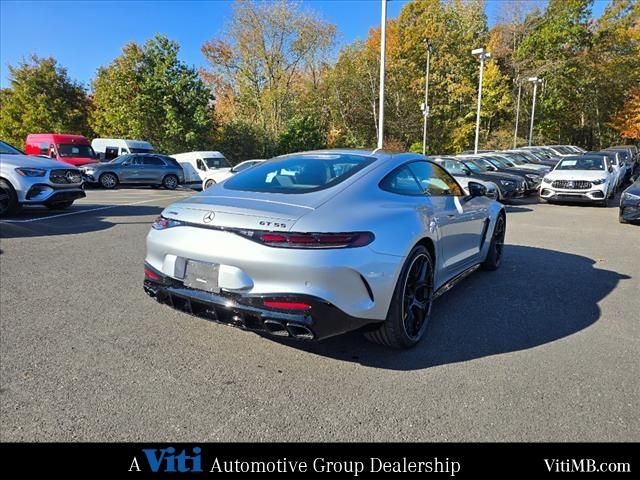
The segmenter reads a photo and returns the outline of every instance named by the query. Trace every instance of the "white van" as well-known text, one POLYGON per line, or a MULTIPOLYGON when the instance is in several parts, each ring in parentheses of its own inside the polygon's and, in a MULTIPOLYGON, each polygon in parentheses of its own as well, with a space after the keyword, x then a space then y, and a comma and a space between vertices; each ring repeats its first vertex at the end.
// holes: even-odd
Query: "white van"
POLYGON ((196 151, 171 155, 179 162, 183 169, 185 177, 185 185, 194 188, 201 189, 203 181, 210 172, 217 171, 215 172, 229 171, 231 166, 223 154, 217 151, 196 151))
POLYGON ((154 147, 149 142, 137 140, 121 139, 114 139, 96 138, 90 143, 93 149, 99 158, 101 162, 107 162, 123 154, 138 153, 154 153, 154 147))

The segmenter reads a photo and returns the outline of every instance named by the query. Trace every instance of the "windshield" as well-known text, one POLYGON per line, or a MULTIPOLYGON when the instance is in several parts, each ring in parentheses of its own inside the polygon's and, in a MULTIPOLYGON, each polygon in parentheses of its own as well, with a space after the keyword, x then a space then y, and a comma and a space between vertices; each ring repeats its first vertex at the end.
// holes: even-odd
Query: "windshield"
POLYGON ((474 160, 474 163, 481 167, 483 170, 488 171, 494 171, 495 167, 492 163, 485 159, 481 158, 474 160))
POLYGON ((565 146, 554 146, 556 147, 552 147, 561 153, 564 154, 570 154, 575 153, 575 152, 571 150, 571 149, 565 146))
POLYGON ((241 175, 232 177, 224 183, 225 188, 236 190, 279 193, 304 193, 316 191, 331 187, 340 183, 361 169, 375 161, 375 158, 357 155, 341 154, 313 154, 315 155, 289 156, 275 159, 256 166, 246 171, 241 175))
POLYGON ((508 168, 512 166, 505 160, 501 158, 496 157, 492 157, 487 159, 490 163, 499 168, 508 168))
POLYGON ((510 153, 505 153, 504 155, 509 158, 509 160, 513 163, 517 165, 523 165, 527 162, 522 161, 517 155, 518 154, 510 153))
POLYGON ((71 144, 58 144, 57 147, 59 157, 68 158, 72 157, 91 158, 95 158, 95 154, 91 146, 87 145, 71 144))
POLYGON ((226 158, 222 157, 209 157, 207 158, 203 158, 203 160, 209 169, 226 168, 230 167, 230 165, 226 158))
POLYGON ((437 160, 436 162, 441 166, 449 173, 452 175, 467 175, 467 170, 462 162, 457 161, 453 160, 437 160))
POLYGON ((127 154, 116 157, 107 163, 111 163, 116 164, 122 163, 122 162, 133 158, 133 155, 127 154))
POLYGON ((468 167, 472 172, 477 173, 482 173, 482 169, 472 161, 463 161, 464 165, 468 167))
POLYGON ((22 155, 25 154, 16 148, 4 142, 0 141, 0 154, 18 155, 22 155))
POLYGON ((584 157, 580 158, 565 159, 561 161, 556 168, 556 170, 598 170, 605 171, 605 162, 602 158, 594 157, 584 157))
POLYGON ((235 173, 237 173, 250 168, 259 163, 263 163, 260 161, 247 161, 242 163, 235 166, 232 170, 235 173))

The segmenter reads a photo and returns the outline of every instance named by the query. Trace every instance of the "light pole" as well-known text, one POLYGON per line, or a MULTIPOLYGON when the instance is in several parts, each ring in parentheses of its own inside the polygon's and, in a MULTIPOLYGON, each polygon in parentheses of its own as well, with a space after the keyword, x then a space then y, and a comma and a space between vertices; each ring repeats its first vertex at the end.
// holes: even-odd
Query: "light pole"
POLYGON ((484 61, 490 58, 491 56, 489 52, 486 52, 484 48, 478 48, 471 51, 472 55, 480 57, 480 73, 479 78, 478 99, 477 112, 476 123, 475 140, 474 153, 478 153, 479 136, 480 120, 482 89, 483 77, 484 61))
POLYGON ((522 83, 518 77, 516 80, 518 86, 517 103, 516 115, 515 122, 514 136, 513 149, 517 148, 517 138, 519 122, 519 115, 521 95, 522 83))
POLYGON ((428 98, 429 90, 430 64, 430 59, 432 48, 430 42, 426 39, 423 40, 426 45, 427 51, 427 60, 425 78, 425 97, 424 102, 421 107, 423 115, 423 139, 422 154, 426 156, 427 123, 429 112, 428 98))
POLYGON ((542 79, 537 77, 528 77, 528 81, 533 83, 534 85, 532 104, 531 120, 529 134, 529 138, 528 145, 530 146, 532 145, 533 133, 535 110, 537 90, 538 84, 542 83, 542 79))
POLYGON ((382 150, 383 146, 384 108, 384 93, 385 71, 386 29, 386 8, 387 0, 381 0, 382 5, 381 10, 381 24, 380 67, 380 80, 379 103, 379 117, 378 140, 377 148, 382 150))

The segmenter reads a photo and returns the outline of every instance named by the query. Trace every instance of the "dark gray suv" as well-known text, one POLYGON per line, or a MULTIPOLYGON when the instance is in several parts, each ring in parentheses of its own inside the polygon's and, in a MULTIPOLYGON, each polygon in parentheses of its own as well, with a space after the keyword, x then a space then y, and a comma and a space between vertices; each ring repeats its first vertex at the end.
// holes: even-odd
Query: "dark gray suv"
POLYGON ((120 156, 108 162, 104 163, 87 165, 81 168, 86 183, 98 184, 107 189, 113 189, 119 184, 130 184, 162 186, 168 189, 174 189, 184 182, 184 173, 182 168, 176 160, 168 156, 157 154, 130 154, 120 156))

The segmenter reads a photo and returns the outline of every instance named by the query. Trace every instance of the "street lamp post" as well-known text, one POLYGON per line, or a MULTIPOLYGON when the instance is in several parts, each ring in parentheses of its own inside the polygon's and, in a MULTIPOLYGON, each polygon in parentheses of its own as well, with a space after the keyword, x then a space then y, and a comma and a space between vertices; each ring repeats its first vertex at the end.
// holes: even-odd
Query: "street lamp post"
POLYGON ((428 98, 429 92, 430 64, 430 59, 432 47, 428 40, 425 39, 424 42, 427 48, 427 60, 425 78, 425 97, 424 102, 421 107, 422 107, 423 119, 423 139, 422 154, 426 156, 427 123, 429 112, 428 98))
POLYGON ((481 107, 482 91, 483 77, 484 61, 490 58, 491 54, 488 52, 486 52, 484 48, 478 48, 471 51, 472 55, 480 57, 480 73, 479 77, 478 98, 477 112, 476 123, 475 140, 474 153, 478 152, 479 139, 480 117, 481 107))
POLYGON ((516 114, 515 121, 514 137, 513 148, 517 148, 517 138, 519 122, 519 115, 521 95, 522 83, 519 78, 516 80, 518 85, 517 104, 516 114))
POLYGON ((384 107, 384 94, 385 72, 386 29, 386 8, 387 0, 381 0, 382 5, 381 8, 381 29, 380 76, 379 107, 379 116, 378 139, 377 149, 382 149, 383 147, 384 107))
POLYGON ((532 104, 531 119, 530 125, 528 145, 532 147, 533 132, 535 112, 536 99, 537 91, 538 84, 542 83, 542 79, 537 77, 528 77, 528 81, 533 83, 534 85, 532 104))

